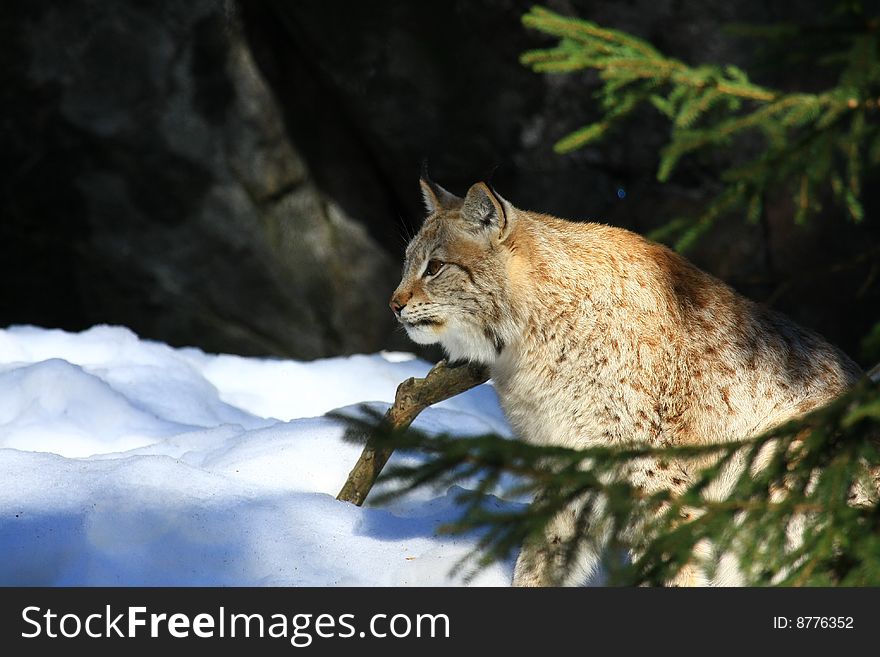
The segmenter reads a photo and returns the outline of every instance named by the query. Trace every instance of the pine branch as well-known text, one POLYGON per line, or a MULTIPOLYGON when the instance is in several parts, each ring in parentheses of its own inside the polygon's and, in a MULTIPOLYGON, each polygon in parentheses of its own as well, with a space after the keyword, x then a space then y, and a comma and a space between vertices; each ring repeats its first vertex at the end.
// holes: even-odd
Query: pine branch
POLYGON ((560 39, 558 46, 525 52, 520 61, 537 72, 560 73, 588 69, 597 70, 603 86, 596 94, 603 112, 601 120, 578 129, 557 142, 554 150, 563 154, 601 140, 643 105, 652 106, 671 121, 670 139, 662 151, 656 178, 663 183, 672 178, 682 158, 712 149, 732 149, 747 133, 757 133, 765 140, 765 148, 753 159, 731 167, 721 175, 726 185, 698 217, 675 219, 655 235, 673 241, 679 251, 691 247, 720 217, 741 212, 753 222, 760 216, 768 190, 793 189, 796 222, 801 223, 821 208, 818 197, 829 186, 835 199, 856 223, 865 217, 861 197, 865 169, 880 163, 880 131, 876 116, 880 101, 880 32, 868 28, 843 32, 847 39, 834 41, 844 65, 838 85, 821 93, 786 93, 753 83, 745 72, 737 67, 712 65, 690 66, 664 55, 642 39, 586 21, 566 17, 537 6, 523 16, 524 25, 560 39))
POLYGON ((380 501, 425 485, 448 486, 466 478, 474 488, 461 494, 462 516, 443 531, 456 533, 480 531, 477 550, 468 561, 475 569, 507 556, 530 537, 540 534, 553 517, 576 501, 583 506, 577 520, 585 529, 563 548, 563 556, 569 565, 582 544, 597 540, 638 555, 631 564, 607 563, 612 582, 624 584, 663 584, 692 561, 695 548, 703 541, 710 541, 718 552, 735 555, 748 582, 755 584, 806 585, 842 583, 849 585, 880 584, 880 533, 880 519, 876 491, 880 476, 880 386, 867 378, 846 395, 819 410, 758 437, 717 445, 651 447, 639 444, 593 447, 579 450, 550 446, 538 446, 491 435, 466 438, 396 430, 386 424, 352 419, 354 433, 369 432, 379 449, 417 450, 429 457, 417 465, 395 467, 385 477, 403 485, 381 497, 380 501), (709 459, 713 464, 703 469, 687 491, 674 499, 665 490, 651 495, 632 487, 624 476, 631 464, 648 456, 672 460, 709 459), (487 507, 487 495, 497 494, 503 475, 514 475, 517 482, 505 492, 510 495, 542 493, 529 508, 487 507), (739 474, 727 498, 717 500, 706 494, 711 485, 738 463, 739 474), (793 545, 790 527, 797 521, 803 525, 793 545))

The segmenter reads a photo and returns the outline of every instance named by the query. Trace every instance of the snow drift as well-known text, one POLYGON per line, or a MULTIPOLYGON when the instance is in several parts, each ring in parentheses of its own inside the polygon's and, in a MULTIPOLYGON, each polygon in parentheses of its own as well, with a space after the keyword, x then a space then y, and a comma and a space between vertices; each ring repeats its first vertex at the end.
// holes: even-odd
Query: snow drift
MULTIPOLYGON (((438 536, 438 526, 456 517, 455 491, 421 491, 383 508, 358 508, 334 499, 362 447, 344 441, 342 423, 322 416, 330 410, 366 402, 384 411, 400 381, 410 376, 424 376, 430 365, 407 354, 388 353, 302 362, 215 355, 142 340, 125 328, 101 326, 77 334, 24 326, 0 330, 0 474, 0 585, 282 585, 457 585, 463 580, 449 575, 451 567, 474 546, 474 537, 438 536)), ((510 434, 491 385, 484 385, 423 412, 416 425, 426 430, 470 434, 489 430, 510 434)), ((512 566, 504 562, 482 572, 470 583, 481 585, 508 585, 512 566)))

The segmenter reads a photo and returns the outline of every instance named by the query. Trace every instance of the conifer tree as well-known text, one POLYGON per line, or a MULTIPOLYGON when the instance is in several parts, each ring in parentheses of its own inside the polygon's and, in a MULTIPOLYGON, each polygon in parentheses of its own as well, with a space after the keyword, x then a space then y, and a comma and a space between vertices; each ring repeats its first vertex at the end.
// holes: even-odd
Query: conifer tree
MULTIPOLYGON (((722 189, 698 217, 675 217, 653 237, 674 239, 676 250, 685 251, 721 217, 741 211, 749 221, 758 221, 767 195, 786 189, 794 201, 794 222, 802 223, 821 209, 822 190, 827 187, 855 223, 863 221, 862 186, 865 168, 880 165, 880 48, 880 18, 866 18, 859 10, 850 15, 849 34, 827 57, 841 63, 837 85, 818 93, 788 93, 756 85, 740 67, 708 64, 693 66, 663 55, 647 42, 627 34, 535 7, 522 18, 525 25, 560 39, 555 47, 526 52, 520 60, 537 72, 556 73, 588 69, 597 71, 603 83, 597 97, 603 117, 562 138, 554 147, 558 153, 568 152, 599 140, 644 104, 652 105, 671 122, 670 139, 662 151, 656 178, 667 182, 683 157, 712 148, 737 149, 742 139, 758 133, 764 142, 754 155, 722 172, 722 189)), ((765 26, 750 33, 797 40, 796 27, 765 26)))

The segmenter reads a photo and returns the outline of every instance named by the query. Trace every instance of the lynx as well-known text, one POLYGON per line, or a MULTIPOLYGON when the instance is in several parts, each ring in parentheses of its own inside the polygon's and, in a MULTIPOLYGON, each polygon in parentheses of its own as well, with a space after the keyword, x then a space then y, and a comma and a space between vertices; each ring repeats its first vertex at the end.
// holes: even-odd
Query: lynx
MULTIPOLYGON (((574 222, 516 208, 484 183, 476 183, 461 199, 424 177, 420 182, 428 217, 407 248, 402 280, 389 305, 412 340, 423 345, 439 343, 451 359, 488 364, 504 412, 517 435, 526 441, 578 448, 637 440, 652 445, 689 445, 738 439, 757 434, 834 398, 861 377, 859 366, 820 336, 751 301, 669 249, 626 230, 596 223, 574 222)), ((524 544, 514 569, 514 586, 569 585, 589 578, 599 564, 598 550, 585 548, 576 569, 564 569, 553 546, 573 537, 574 513, 564 512, 551 523, 542 539, 524 544)), ((688 487, 695 475, 691 464, 647 459, 630 473, 631 483, 649 492, 668 488, 675 495, 688 487)), ((685 568, 671 585, 736 584, 736 573, 722 568, 711 582, 700 568, 685 568)))

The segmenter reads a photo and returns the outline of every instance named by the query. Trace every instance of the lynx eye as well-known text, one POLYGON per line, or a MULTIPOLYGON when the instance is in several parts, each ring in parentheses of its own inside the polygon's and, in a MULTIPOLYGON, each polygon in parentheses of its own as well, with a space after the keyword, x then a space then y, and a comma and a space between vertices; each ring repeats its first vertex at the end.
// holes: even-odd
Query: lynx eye
POLYGON ((423 276, 435 276, 446 264, 440 260, 430 259, 427 265, 423 276))

